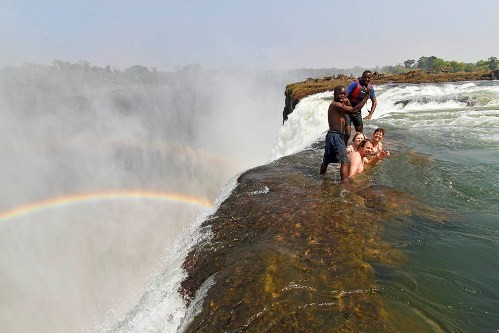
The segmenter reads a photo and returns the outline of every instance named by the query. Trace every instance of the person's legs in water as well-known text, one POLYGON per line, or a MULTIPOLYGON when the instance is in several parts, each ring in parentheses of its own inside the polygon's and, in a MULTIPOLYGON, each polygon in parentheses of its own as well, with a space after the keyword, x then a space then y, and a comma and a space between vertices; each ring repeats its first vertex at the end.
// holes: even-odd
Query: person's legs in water
POLYGON ((363 132, 363 122, 361 112, 351 116, 351 121, 352 123, 355 127, 355 131, 358 132, 363 132))
POLYGON ((326 173, 327 169, 327 164, 325 164, 324 161, 321 165, 320 169, 320 173, 321 175, 326 173))
POLYGON ((343 180, 347 178, 348 177, 349 167, 349 163, 341 163, 340 172, 341 180, 343 180))
POLYGON ((345 134, 344 132, 345 138, 345 145, 348 146, 348 142, 351 135, 352 125, 351 127, 352 121, 350 115, 346 115, 345 118, 345 134))

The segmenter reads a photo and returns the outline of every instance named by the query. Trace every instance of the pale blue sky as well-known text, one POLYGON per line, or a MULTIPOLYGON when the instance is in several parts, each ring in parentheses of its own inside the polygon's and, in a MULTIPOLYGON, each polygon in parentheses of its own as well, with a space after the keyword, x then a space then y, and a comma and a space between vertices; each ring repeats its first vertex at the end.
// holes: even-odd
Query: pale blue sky
POLYGON ((434 0, 323 1, 265 0, 240 1, 234 0, 122 1, 70 0, 64 1, 0 0, 0 67, 25 63, 51 64, 54 59, 76 62, 87 59, 93 65, 125 68, 137 64, 169 71, 195 62, 208 69, 232 66, 269 69, 369 67, 398 64, 405 60, 434 55, 449 60, 472 62, 494 56, 499 57, 499 0, 454 1, 434 0))

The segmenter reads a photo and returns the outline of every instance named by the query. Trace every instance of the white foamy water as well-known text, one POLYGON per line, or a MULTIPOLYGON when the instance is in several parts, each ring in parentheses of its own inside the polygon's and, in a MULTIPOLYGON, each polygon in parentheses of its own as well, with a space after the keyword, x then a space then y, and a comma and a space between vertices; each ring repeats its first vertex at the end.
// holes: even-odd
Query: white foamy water
MULTIPOLYGON (((402 128, 413 131, 424 131, 431 128, 437 129, 434 135, 443 127, 465 133, 465 138, 470 140, 481 139, 497 142, 499 133, 499 85, 496 80, 482 82, 448 83, 445 84, 383 85, 376 87, 378 105, 371 120, 364 122, 365 131, 369 136, 374 127, 391 127, 402 128)), ((306 97, 300 101, 285 123, 280 129, 276 144, 273 149, 273 159, 294 153, 308 146, 313 142, 324 137, 328 128, 327 117, 327 110, 333 98, 333 92, 325 92, 306 97)), ((369 101, 362 110, 363 116, 367 116, 367 111, 371 106, 369 101)))
POLYGON ((214 281, 210 278, 203 284, 188 307, 179 293, 180 285, 186 274, 182 267, 185 258, 194 245, 204 242, 210 242, 210 230, 206 228, 200 228, 201 223, 209 216, 215 213, 221 203, 228 198, 237 184, 238 174, 232 178, 222 190, 213 208, 207 210, 197 218, 195 223, 190 226, 190 232, 174 245, 172 254, 166 261, 163 271, 157 275, 154 281, 149 287, 137 304, 126 316, 122 321, 117 324, 110 323, 111 328, 99 327, 99 331, 103 328, 107 331, 112 332, 173 332, 182 331, 199 311, 207 291, 214 281))
POLYGON ((333 92, 325 92, 306 97, 301 100, 296 106, 292 113, 288 115, 288 119, 279 130, 278 137, 272 153, 272 160, 297 152, 308 146, 319 138, 323 132, 328 130, 327 111, 330 104, 333 98, 333 92))

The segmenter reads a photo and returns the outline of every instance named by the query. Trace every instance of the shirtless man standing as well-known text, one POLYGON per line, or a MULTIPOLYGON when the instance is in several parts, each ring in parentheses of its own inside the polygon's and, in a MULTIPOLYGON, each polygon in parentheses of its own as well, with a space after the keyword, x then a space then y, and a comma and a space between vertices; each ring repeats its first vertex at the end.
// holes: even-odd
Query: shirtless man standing
POLYGON ((374 158, 367 162, 366 161, 366 155, 370 154, 373 150, 373 143, 369 140, 363 140, 359 145, 356 151, 349 152, 350 165, 349 166, 348 179, 362 172, 366 164, 370 165, 374 165, 384 158, 390 154, 386 151, 382 150, 376 153, 374 158))
POLYGON ((358 104, 352 108, 347 96, 346 90, 344 86, 337 86, 334 90, 334 100, 330 105, 328 111, 328 116, 329 130, 326 136, 326 141, 324 157, 320 169, 320 174, 326 173, 328 164, 331 163, 341 163, 340 171, 341 179, 345 179, 348 177, 350 161, 347 154, 345 140, 345 114, 357 114, 365 104, 370 95, 370 91, 368 87, 368 92, 358 104))

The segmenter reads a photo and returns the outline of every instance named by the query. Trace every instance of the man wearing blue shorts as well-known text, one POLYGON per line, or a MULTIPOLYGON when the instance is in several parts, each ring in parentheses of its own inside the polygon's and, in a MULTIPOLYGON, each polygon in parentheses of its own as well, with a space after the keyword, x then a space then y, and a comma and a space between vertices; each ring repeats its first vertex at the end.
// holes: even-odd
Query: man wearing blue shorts
POLYGON ((326 173, 328 164, 333 163, 341 163, 340 172, 341 178, 342 180, 348 178, 349 164, 350 163, 346 149, 345 134, 346 115, 358 113, 364 105, 369 97, 370 92, 368 87, 368 92, 355 107, 352 107, 347 97, 347 93, 344 86, 337 86, 334 90, 334 99, 331 103, 328 110, 328 118, 329 130, 326 136, 326 142, 324 155, 320 170, 320 174, 326 173))

